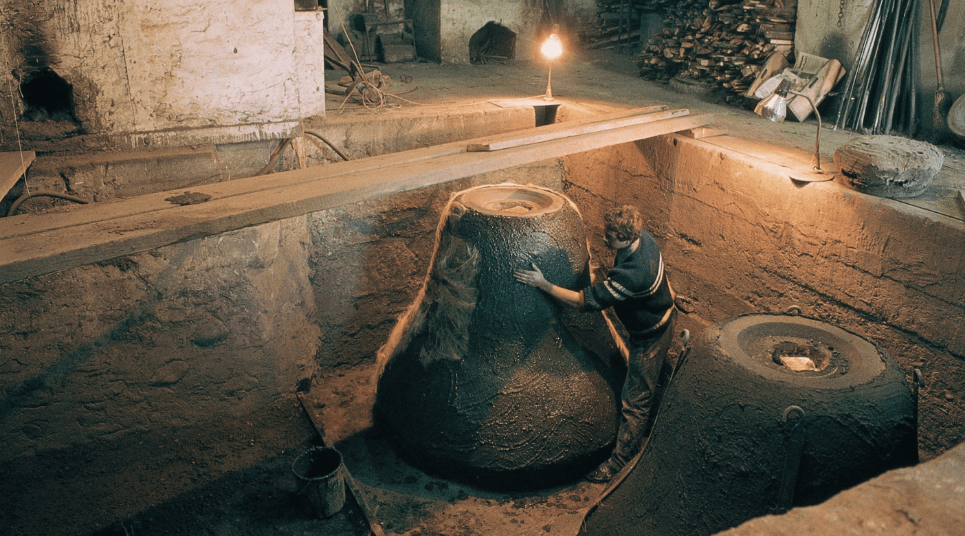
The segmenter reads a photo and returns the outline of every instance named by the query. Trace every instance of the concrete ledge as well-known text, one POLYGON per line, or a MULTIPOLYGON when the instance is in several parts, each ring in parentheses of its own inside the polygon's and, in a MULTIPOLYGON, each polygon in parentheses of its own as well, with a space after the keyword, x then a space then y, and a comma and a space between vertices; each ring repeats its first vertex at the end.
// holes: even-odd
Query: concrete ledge
POLYGON ((865 536, 949 536, 961 533, 965 524, 965 443, 947 452, 938 458, 918 466, 891 471, 837 495, 819 505, 793 509, 783 515, 760 517, 729 530, 718 533, 719 536, 817 536, 840 535, 865 536))
POLYGON ((131 132, 112 134, 92 134, 72 137, 67 140, 43 141, 32 141, 28 144, 34 151, 52 154, 65 154, 73 152, 89 152, 151 148, 174 148, 198 145, 236 143, 287 138, 299 136, 301 132, 301 122, 297 120, 279 122, 192 128, 182 128, 144 132, 131 132))

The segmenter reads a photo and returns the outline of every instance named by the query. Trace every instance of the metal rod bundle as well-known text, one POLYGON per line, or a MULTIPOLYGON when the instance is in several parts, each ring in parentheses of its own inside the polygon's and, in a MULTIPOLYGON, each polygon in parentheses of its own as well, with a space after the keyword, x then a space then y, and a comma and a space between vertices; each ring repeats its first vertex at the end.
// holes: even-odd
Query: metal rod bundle
POLYGON ((900 133, 912 136, 916 127, 917 89, 917 28, 919 0, 877 0, 869 19, 838 104, 834 129, 842 128, 868 134, 883 134, 900 133))

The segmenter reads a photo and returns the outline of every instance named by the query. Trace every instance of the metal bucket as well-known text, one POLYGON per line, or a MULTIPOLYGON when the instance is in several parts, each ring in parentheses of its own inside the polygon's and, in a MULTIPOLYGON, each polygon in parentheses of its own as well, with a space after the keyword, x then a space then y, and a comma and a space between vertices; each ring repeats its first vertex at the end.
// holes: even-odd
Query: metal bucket
POLYGON ((335 515, 343 508, 345 500, 345 490, 342 455, 336 449, 327 447, 314 447, 299 455, 292 464, 292 471, 296 479, 297 489, 297 495, 305 498, 305 505, 308 516, 326 518, 335 515))

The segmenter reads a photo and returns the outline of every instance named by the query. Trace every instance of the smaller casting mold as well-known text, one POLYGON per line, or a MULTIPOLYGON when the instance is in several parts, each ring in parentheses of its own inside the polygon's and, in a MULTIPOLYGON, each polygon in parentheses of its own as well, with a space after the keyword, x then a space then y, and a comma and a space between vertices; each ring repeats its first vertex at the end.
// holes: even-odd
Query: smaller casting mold
POLYGON ((891 469, 915 465, 918 461, 915 402, 904 373, 883 349, 855 334, 826 323, 798 316, 753 314, 718 322, 697 333, 666 391, 648 443, 621 480, 617 481, 587 514, 581 536, 709 536, 759 516, 787 511, 792 507, 819 504, 835 494, 891 469), (814 358, 816 367, 790 368, 779 358, 786 355, 814 358))
POLYGON ((894 136, 861 136, 851 140, 837 149, 834 155, 834 161, 839 170, 849 181, 852 186, 859 191, 873 195, 892 198, 906 198, 921 195, 931 184, 934 177, 942 167, 944 155, 940 149, 928 143, 894 136))

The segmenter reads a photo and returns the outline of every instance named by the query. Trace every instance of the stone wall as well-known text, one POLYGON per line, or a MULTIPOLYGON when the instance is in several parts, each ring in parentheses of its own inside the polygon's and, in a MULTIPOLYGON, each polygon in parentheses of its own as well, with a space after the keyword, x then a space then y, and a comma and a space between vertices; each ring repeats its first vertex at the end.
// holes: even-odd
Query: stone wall
POLYGON ((0 408, 0 459, 6 460, 30 454, 96 442, 110 444, 149 430, 174 430, 183 426, 220 426, 270 405, 319 368, 314 360, 321 332, 314 322, 316 302, 306 270, 312 244, 304 216, 160 248, 152 251, 7 284, 0 287, 0 393, 4 394, 0 408))
POLYGON ((469 39, 489 21, 500 23, 516 33, 516 59, 531 60, 538 54, 539 46, 537 42, 543 20, 543 3, 535 0, 521 0, 495 3, 476 0, 409 0, 406 11, 416 24, 416 41, 419 54, 426 58, 445 63, 469 63, 469 39), (417 19, 413 14, 419 15, 417 19))
MULTIPOLYGON (((388 0, 388 15, 380 3, 376 3, 375 13, 382 20, 412 19, 414 28, 417 53, 421 58, 444 63, 469 63, 469 38, 489 21, 501 23, 517 34, 516 59, 530 60, 538 56, 539 38, 553 21, 561 24, 564 36, 574 36, 595 26, 597 11, 596 0, 551 0, 547 1, 519 0, 511 2, 488 2, 476 0, 388 0)), ((342 40, 344 33, 342 25, 351 30, 352 16, 365 10, 365 3, 361 0, 329 0, 329 31, 342 40)))

